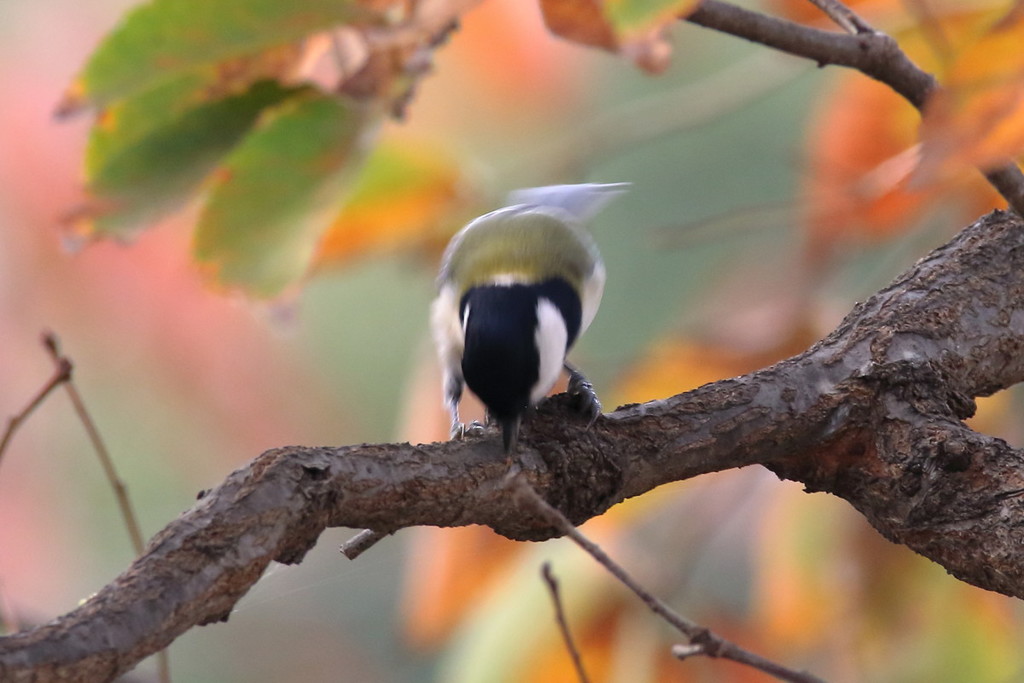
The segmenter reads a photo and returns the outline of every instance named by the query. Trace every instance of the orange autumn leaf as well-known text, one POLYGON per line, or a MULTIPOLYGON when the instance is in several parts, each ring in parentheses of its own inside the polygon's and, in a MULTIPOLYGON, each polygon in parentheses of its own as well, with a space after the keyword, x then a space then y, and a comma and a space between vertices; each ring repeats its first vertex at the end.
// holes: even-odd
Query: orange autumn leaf
POLYGON ((916 147, 919 116, 911 105, 887 87, 856 73, 843 79, 838 89, 826 97, 824 105, 810 124, 809 147, 809 171, 804 181, 808 216, 807 227, 814 245, 826 245, 842 239, 857 236, 873 240, 884 239, 905 230, 932 196, 927 189, 910 187, 907 182, 917 162, 916 147))
MULTIPOLYGON (((578 623, 572 625, 575 643, 588 676, 593 680, 606 680, 612 672, 612 656, 616 631, 616 621, 614 612, 581 627, 578 623)), ((577 676, 575 668, 564 644, 560 641, 553 641, 541 652, 535 653, 531 670, 523 675, 523 679, 532 683, 556 683, 575 680, 577 676)))
POLYGON ((653 73, 659 73, 668 67, 671 54, 671 47, 667 38, 667 30, 682 18, 687 16, 697 9, 700 0, 605 0, 604 13, 609 20, 619 43, 619 52, 647 71, 653 73))
POLYGON ((617 403, 649 400, 667 397, 725 378, 742 374, 770 364, 801 351, 817 338, 817 334, 805 324, 793 325, 791 334, 770 347, 753 351, 728 348, 720 344, 700 343, 672 337, 657 341, 646 352, 643 357, 619 382, 611 398, 617 403))
POLYGON ((946 680, 951 669, 964 672, 963 680, 993 681, 1014 680, 1017 668, 1015 643, 1019 641, 1019 628, 1014 622, 1014 600, 958 582, 950 582, 943 570, 927 560, 887 541, 867 525, 858 521, 847 529, 843 546, 847 555, 844 586, 839 589, 846 605, 844 620, 849 633, 856 633, 865 650, 880 653, 886 650, 901 655, 911 649, 916 650, 916 655, 899 661, 888 671, 903 680, 946 680), (946 617, 950 614, 958 615, 955 620, 946 617))
POLYGON ((737 375, 751 367, 745 360, 746 355, 720 348, 681 340, 664 340, 655 344, 644 357, 620 382, 616 391, 616 402, 643 401, 671 396, 716 380, 737 375))
POLYGON ((665 35, 666 30, 681 18, 693 12, 699 4, 699 0, 541 0, 541 8, 546 25, 553 33, 574 42, 622 54, 647 71, 654 73, 661 72, 668 66, 671 50, 665 35))
POLYGON ((498 535, 486 527, 471 526, 446 529, 424 528, 414 530, 412 554, 415 559, 407 575, 407 584, 402 605, 405 618, 405 631, 411 642, 422 649, 439 646, 458 624, 468 610, 490 588, 495 578, 503 573, 512 560, 521 550, 521 544, 498 535))
MULTIPOLYGON (((824 99, 810 123, 807 141, 809 168, 803 183, 806 200, 806 223, 812 256, 820 256, 836 244, 848 241, 875 242, 893 238, 914 226, 920 218, 940 200, 970 216, 1001 204, 994 192, 972 168, 962 166, 957 172, 925 179, 917 171, 921 156, 921 123, 919 114, 906 101, 886 87, 858 74, 847 74, 824 99)), ((911 23, 895 37, 910 57, 928 71, 942 70, 944 54, 959 54, 991 19, 991 11, 935 15, 936 24, 911 23), (942 35, 941 52, 936 42, 936 31, 942 35)))
POLYGON ((484 2, 465 16, 458 33, 458 39, 450 42, 438 56, 443 62, 431 78, 442 91, 446 89, 480 91, 483 105, 487 107, 484 116, 519 119, 535 113, 545 117, 572 105, 586 80, 580 71, 586 56, 575 46, 552 38, 532 5, 515 0, 484 2))
POLYGON ((1001 391, 991 396, 975 398, 977 409, 974 416, 967 420, 967 424, 976 431, 1003 439, 1013 443, 1020 443, 1024 437, 1024 427, 1017 418, 1020 407, 1019 393, 1012 391, 1001 391))
MULTIPOLYGON (((487 596, 503 588, 510 572, 529 559, 532 545, 509 540, 482 526, 450 528, 419 527, 411 536, 413 540, 402 605, 406 635, 413 644, 421 648, 430 648, 440 646, 487 596)), ((584 532, 605 544, 614 544, 614 539, 628 531, 630 524, 657 509, 669 494, 664 492, 654 496, 640 497, 619 505, 604 515, 588 521, 584 526, 584 532)))
POLYGON ((614 30, 605 16, 598 0, 541 0, 541 7, 546 26, 555 34, 573 42, 614 51, 618 45, 614 30))
MULTIPOLYGON (((951 582, 936 565, 881 537, 850 509, 827 497, 807 496, 793 489, 774 499, 764 511, 757 556, 750 630, 771 636, 774 650, 789 661, 803 653, 832 652, 841 657, 854 637, 860 651, 889 662, 885 673, 901 680, 947 680, 951 667, 971 673, 962 680, 1012 680, 1014 641, 1019 638, 1013 623, 1013 601, 958 582, 951 582)), ((868 658, 848 661, 850 680, 866 680, 877 665, 868 658)))
POLYGON ((929 102, 926 108, 921 131, 922 147, 922 163, 918 174, 926 179, 951 173, 962 167, 989 167, 1005 162, 1024 153, 1024 25, 1024 11, 1018 10, 998 21, 973 42, 957 54, 943 80, 943 86, 929 102))
POLYGON ((315 263, 317 269, 344 263, 355 257, 432 243, 436 230, 460 223, 464 206, 465 184, 456 161, 438 147, 418 142, 384 141, 374 150, 357 180, 351 196, 333 222, 320 243, 315 263))
POLYGON ((757 553, 752 615, 757 631, 771 634, 775 642, 784 643, 791 649, 813 649, 822 632, 839 619, 856 599, 850 592, 850 583, 843 571, 843 544, 852 515, 824 500, 794 495, 780 495, 762 513, 763 528, 757 553))

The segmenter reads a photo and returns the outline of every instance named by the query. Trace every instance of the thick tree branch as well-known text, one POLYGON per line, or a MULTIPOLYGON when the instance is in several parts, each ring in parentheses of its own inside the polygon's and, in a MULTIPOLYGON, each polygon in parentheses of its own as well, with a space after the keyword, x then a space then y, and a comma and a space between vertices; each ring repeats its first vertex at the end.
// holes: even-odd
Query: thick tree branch
MULTIPOLYGON (((612 505, 671 481, 735 467, 762 463, 782 476, 846 498, 887 537, 937 561, 962 580, 1013 596, 1024 597, 1024 454, 1000 440, 970 431, 960 420, 974 412, 973 397, 995 392, 1024 379, 1024 223, 1012 213, 994 212, 975 223, 852 312, 833 333, 802 354, 755 373, 706 385, 669 399, 620 407, 587 430, 563 395, 543 403, 524 425, 518 467, 532 487, 577 525, 612 505)), ((146 553, 78 609, 46 625, 0 639, 0 680, 102 680, 127 670, 193 626, 223 620, 271 561, 297 563, 328 526, 367 527, 383 533, 414 525, 451 526, 482 523, 511 538, 539 541, 562 533, 519 501, 511 488, 499 439, 490 434, 471 440, 426 445, 390 444, 329 448, 293 447, 270 450, 236 472, 150 541, 146 553)))

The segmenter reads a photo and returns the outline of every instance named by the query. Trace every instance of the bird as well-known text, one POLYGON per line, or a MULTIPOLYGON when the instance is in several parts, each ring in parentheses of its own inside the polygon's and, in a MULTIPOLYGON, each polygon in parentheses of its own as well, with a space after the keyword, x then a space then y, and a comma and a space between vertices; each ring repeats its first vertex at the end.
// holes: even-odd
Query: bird
POLYGON ((546 396, 565 369, 569 378, 568 389, 593 424, 602 409, 592 385, 579 370, 565 359, 568 351, 595 319, 607 275, 597 245, 585 226, 609 202, 626 191, 630 183, 585 183, 536 187, 511 191, 504 206, 474 219, 453 236, 445 250, 437 280, 438 294, 431 307, 431 328, 443 374, 443 396, 451 418, 450 438, 460 437, 467 431, 459 416, 459 405, 466 386, 483 402, 488 416, 500 425, 505 454, 510 455, 515 450, 523 415, 546 396))

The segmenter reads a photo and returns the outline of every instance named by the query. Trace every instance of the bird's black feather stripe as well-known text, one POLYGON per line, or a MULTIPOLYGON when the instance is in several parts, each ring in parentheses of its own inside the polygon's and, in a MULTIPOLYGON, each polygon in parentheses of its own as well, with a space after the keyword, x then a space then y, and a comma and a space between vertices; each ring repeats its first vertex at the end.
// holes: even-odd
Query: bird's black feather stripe
POLYGON ((460 319, 466 320, 462 370, 467 385, 485 404, 492 415, 499 419, 517 416, 528 407, 530 394, 537 381, 540 361, 535 339, 537 324, 537 307, 540 297, 550 300, 560 312, 567 326, 567 351, 578 335, 582 316, 580 299, 570 284, 561 278, 552 278, 536 284, 483 285, 469 289, 460 300, 460 319))

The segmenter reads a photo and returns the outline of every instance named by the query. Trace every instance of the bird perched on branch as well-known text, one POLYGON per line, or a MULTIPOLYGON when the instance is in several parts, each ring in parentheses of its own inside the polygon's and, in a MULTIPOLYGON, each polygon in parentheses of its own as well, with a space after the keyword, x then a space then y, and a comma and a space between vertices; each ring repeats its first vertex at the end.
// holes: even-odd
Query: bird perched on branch
POLYGON ((508 196, 508 205, 473 220, 453 237, 446 250, 438 279, 439 294, 432 307, 431 326, 444 372, 444 397, 451 415, 451 436, 459 436, 465 432, 458 409, 465 385, 485 404, 489 417, 500 423, 506 454, 515 449, 522 415, 548 393, 564 368, 569 374, 569 392, 579 397, 580 406, 593 422, 602 410, 593 388, 580 372, 566 362, 566 353, 594 319, 603 291, 606 271, 595 243, 584 225, 611 200, 628 189, 628 183, 559 185, 516 190, 508 196))

